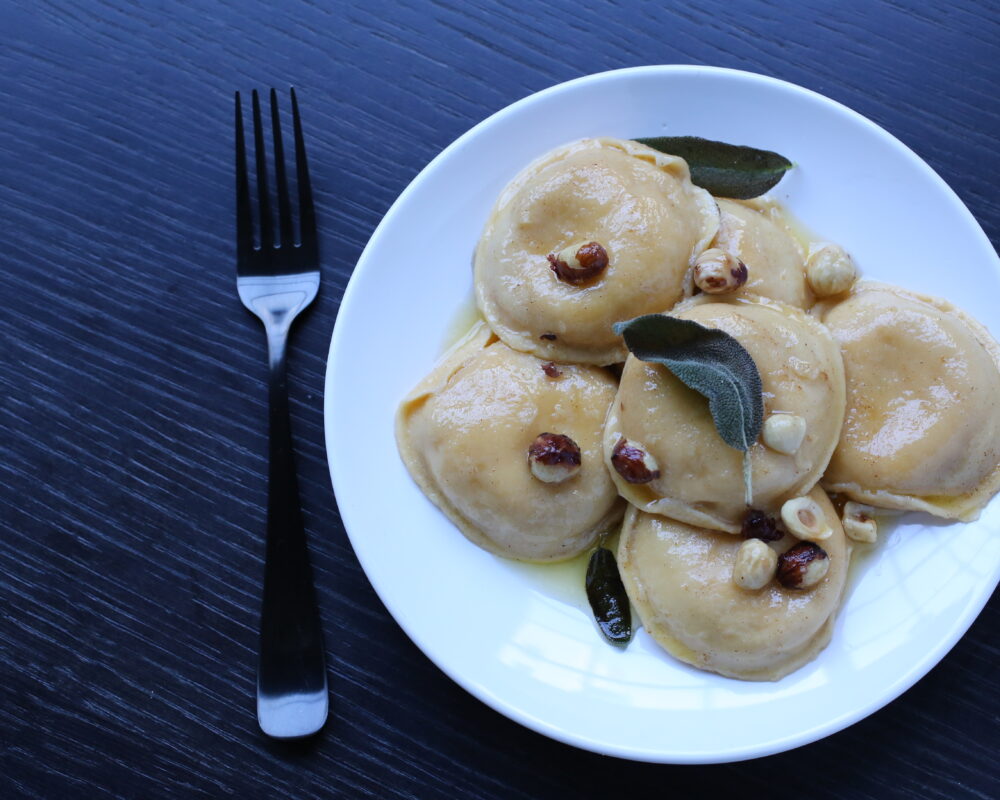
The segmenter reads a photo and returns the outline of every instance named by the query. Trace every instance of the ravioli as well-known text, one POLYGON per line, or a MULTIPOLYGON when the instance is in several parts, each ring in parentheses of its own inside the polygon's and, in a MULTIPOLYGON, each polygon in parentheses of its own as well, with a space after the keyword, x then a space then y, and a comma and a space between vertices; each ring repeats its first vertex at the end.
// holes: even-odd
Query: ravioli
POLYGON ((398 408, 395 433, 403 462, 422 491, 471 542, 499 556, 528 561, 561 561, 585 552, 623 521, 617 552, 618 567, 630 601, 649 634, 663 649, 692 666, 741 680, 778 680, 811 661, 828 644, 845 592, 853 542, 875 542, 878 530, 866 506, 844 505, 844 523, 826 491, 885 508, 922 510, 946 518, 972 520, 1000 489, 1000 348, 983 326, 944 301, 857 279, 857 267, 841 247, 803 241, 792 218, 775 201, 716 199, 692 183, 686 161, 628 140, 594 137, 555 148, 522 170, 498 197, 476 247, 473 268, 475 299, 484 318, 438 362, 398 408), (674 315, 732 334, 753 358, 762 380, 764 423, 747 456, 723 441, 703 396, 688 388, 665 367, 630 356, 612 324, 649 313, 674 315), (749 515, 743 475, 748 462, 752 478, 752 511, 749 515), (739 537, 744 520, 752 541, 739 537))
POLYGON ((617 525, 624 510, 602 461, 601 436, 603 421, 616 392, 616 380, 608 370, 587 365, 550 364, 506 347, 480 322, 402 402, 397 415, 397 441, 404 462, 419 487, 472 542, 498 555, 521 560, 554 561, 569 558, 589 548, 599 535, 617 525), (528 450, 542 432, 568 436, 579 448, 579 467, 573 476, 559 483, 548 483, 535 477, 529 465, 528 450))
POLYGON ((586 139, 555 149, 523 170, 504 190, 493 209, 475 253, 474 276, 477 304, 492 329, 509 347, 547 359, 603 365, 624 361, 627 351, 611 326, 617 321, 669 308, 682 298, 685 274, 716 233, 719 220, 718 206, 708 192, 691 184, 687 162, 629 140, 586 139), (606 250, 607 266, 583 284, 561 280, 548 259, 574 243, 596 241, 606 250))
MULTIPOLYGON (((716 429, 705 398, 685 385, 661 365, 643 362, 630 355, 625 364, 618 391, 606 422, 604 444, 605 460, 622 496, 642 510, 708 528, 737 534, 746 509, 743 476, 743 453, 725 444, 716 429), (654 458, 659 474, 648 482, 631 483, 614 468, 612 459, 616 446, 623 440, 640 447, 654 458)), ((760 298, 740 296, 724 301, 699 295, 674 310, 672 315, 725 331, 736 338, 752 357, 762 378, 765 420, 771 417, 797 417, 804 425, 804 434, 798 447, 788 454, 756 442, 750 449, 754 507, 773 514, 785 499, 804 494, 818 482, 839 439, 845 404, 845 386, 841 356, 836 342, 821 325, 796 308, 760 298)))
POLYGON ((721 198, 717 200, 721 215, 720 226, 712 246, 729 252, 744 262, 748 271, 747 281, 739 291, 744 294, 756 294, 804 309, 812 305, 814 299, 806 279, 804 259, 805 255, 799 243, 769 214, 770 208, 759 203, 747 203, 721 198))
POLYGON ((885 508, 923 511, 948 519, 974 520, 1000 486, 1000 348, 983 326, 947 302, 876 282, 861 281, 843 301, 819 305, 816 312, 842 347, 847 383, 847 412, 843 431, 823 483, 829 490, 844 493, 853 499, 885 508))
MULTIPOLYGON (((660 646, 677 658, 696 667, 743 680, 777 680, 812 660, 829 643, 835 618, 843 598, 851 550, 833 506, 822 490, 815 488, 809 495, 821 507, 833 534, 821 543, 830 560, 829 572, 810 589, 787 589, 774 580, 756 592, 738 588, 732 580, 733 566, 742 539, 720 532, 710 531, 630 508, 625 517, 617 557, 625 588, 646 630, 660 646)), ((769 545, 780 554, 798 542, 789 535, 769 545)))

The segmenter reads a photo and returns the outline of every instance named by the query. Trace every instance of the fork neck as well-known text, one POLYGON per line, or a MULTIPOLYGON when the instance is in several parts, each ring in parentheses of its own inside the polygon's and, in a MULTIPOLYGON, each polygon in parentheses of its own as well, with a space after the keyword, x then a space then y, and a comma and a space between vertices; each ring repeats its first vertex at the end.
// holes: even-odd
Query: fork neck
POLYGON ((262 321, 267 337, 269 360, 272 372, 277 368, 282 368, 284 363, 284 353, 290 327, 296 317, 315 297, 318 286, 318 275, 297 274, 285 276, 256 276, 238 278, 237 285, 241 299, 245 306, 262 321))
POLYGON ((272 381, 276 378, 283 379, 285 371, 287 343, 289 326, 286 325, 275 330, 267 330, 268 363, 272 381))

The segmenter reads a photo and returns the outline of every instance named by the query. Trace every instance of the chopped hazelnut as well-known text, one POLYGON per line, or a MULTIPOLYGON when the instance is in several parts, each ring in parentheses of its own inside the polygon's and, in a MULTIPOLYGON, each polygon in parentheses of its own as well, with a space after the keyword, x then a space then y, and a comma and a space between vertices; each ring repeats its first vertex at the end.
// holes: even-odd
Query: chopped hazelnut
POLYGON ((581 464, 581 450, 572 438, 564 435, 545 432, 537 436, 530 446, 528 452, 528 460, 532 474, 538 479, 546 483, 559 483, 569 479, 579 472, 581 464))
POLYGON ((630 442, 623 438, 614 447, 611 458, 612 464, 620 476, 629 483, 638 484, 647 483, 659 477, 660 473, 656 460, 646 450, 640 443, 630 442))
POLYGON ((833 532, 832 528, 827 524, 824 512, 816 502, 807 496, 788 499, 781 507, 781 518, 787 530, 793 535, 802 540, 809 541, 822 541, 829 538, 833 532))
POLYGON ((760 539, 752 538, 743 542, 738 549, 734 563, 732 581, 741 588, 749 590, 759 590, 769 583, 776 573, 778 558, 777 553, 760 539))
POLYGON ((806 434, 806 422, 803 417, 791 414, 772 414, 763 422, 762 439, 765 445, 771 449, 783 454, 792 455, 799 450, 806 434))
POLYGON ((557 254, 549 254, 547 258, 551 268, 559 279, 572 284, 577 284, 591 279, 598 275, 608 266, 609 258, 606 250, 601 244, 595 241, 585 241, 576 243, 565 248, 557 254))
POLYGON ((541 368, 547 377, 554 379, 560 377, 562 374, 561 370, 554 364, 556 363, 550 361, 542 364, 541 368))
POLYGON ((786 588, 803 589, 812 587, 824 578, 829 568, 829 558, 826 552, 818 545, 812 542, 801 542, 778 557, 778 562, 776 575, 779 582, 786 588))
POLYGON ((848 500, 843 509, 842 521, 845 533, 852 541, 867 543, 874 543, 877 538, 877 523, 871 514, 873 509, 869 506, 848 500))
POLYGON ((733 292, 747 282, 748 272, 746 265, 739 259, 733 255, 719 248, 711 248, 701 253, 696 260, 694 270, 694 284, 704 292, 710 294, 720 294, 733 292))

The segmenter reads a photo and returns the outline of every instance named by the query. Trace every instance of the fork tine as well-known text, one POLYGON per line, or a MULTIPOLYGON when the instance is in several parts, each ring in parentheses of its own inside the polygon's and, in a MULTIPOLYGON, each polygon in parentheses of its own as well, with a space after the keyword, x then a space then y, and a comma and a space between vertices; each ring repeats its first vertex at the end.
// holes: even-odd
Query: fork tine
POLYGON ((242 111, 240 94, 237 90, 235 94, 236 165, 236 205, 237 227, 237 265, 241 267, 245 266, 253 246, 253 227, 245 145, 242 111))
POLYGON ((317 255, 317 244, 316 223, 303 134, 296 94, 293 86, 290 91, 293 116, 297 180, 299 200, 300 228, 300 242, 303 249, 303 256, 308 259, 315 259, 317 255))
POLYGON ((258 91, 253 89, 252 96, 253 120, 258 197, 260 222, 260 245, 262 250, 270 250, 274 246, 273 229, 269 204, 267 185, 266 157, 258 91))
POLYGON ((278 198, 279 216, 280 244, 282 248, 293 246, 293 223, 286 177, 285 163, 276 91, 273 87, 270 91, 270 101, 276 186, 278 198))

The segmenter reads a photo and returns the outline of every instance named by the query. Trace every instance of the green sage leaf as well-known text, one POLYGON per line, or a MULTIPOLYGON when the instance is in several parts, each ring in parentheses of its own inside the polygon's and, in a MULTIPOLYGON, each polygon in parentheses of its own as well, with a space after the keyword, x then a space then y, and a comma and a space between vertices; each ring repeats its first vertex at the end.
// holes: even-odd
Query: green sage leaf
POLYGON ((612 644, 624 644, 629 642, 632 634, 630 604, 617 565, 615 557, 611 550, 599 546, 592 554, 589 561, 585 581, 587 595, 594 617, 603 636, 612 644))
POLYGON ((775 152, 710 140, 694 136, 640 138, 635 140, 660 151, 683 158, 689 165, 692 182, 716 196, 737 199, 748 199, 760 196, 773 188, 793 165, 788 159, 775 152))
POLYGON ((639 360, 661 364, 686 385, 706 397, 715 426, 723 440, 730 446, 744 452, 744 476, 747 504, 751 502, 749 449, 760 433, 764 417, 762 385, 758 369, 749 353, 734 337, 720 330, 706 327, 696 322, 660 314, 650 314, 614 324, 614 331, 623 337, 628 348, 639 360))

